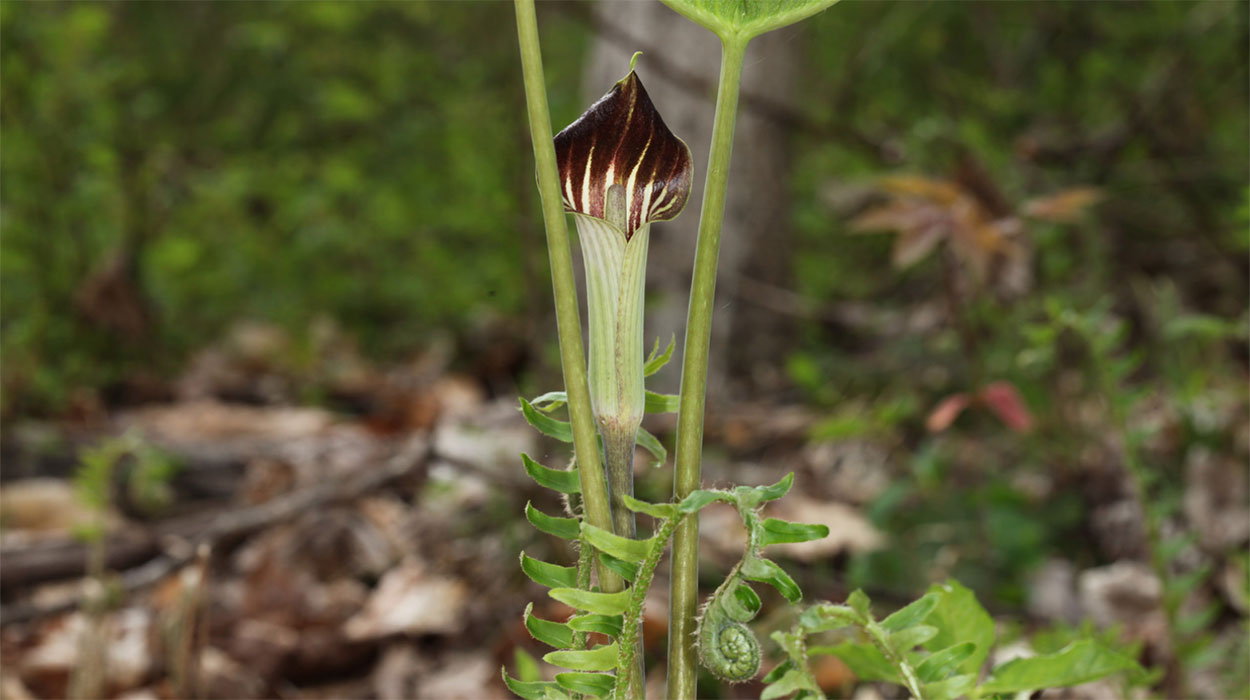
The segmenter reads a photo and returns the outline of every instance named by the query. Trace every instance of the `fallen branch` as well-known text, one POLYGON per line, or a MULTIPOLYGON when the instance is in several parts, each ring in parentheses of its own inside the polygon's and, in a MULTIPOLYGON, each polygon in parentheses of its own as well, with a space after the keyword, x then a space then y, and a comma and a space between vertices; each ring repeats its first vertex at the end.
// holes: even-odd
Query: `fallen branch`
MULTIPOLYGON (((354 500, 395 480, 415 474, 427 465, 432 453, 428 441, 420 440, 410 444, 377 468, 365 468, 356 475, 300 489, 263 503, 210 516, 199 515, 168 521, 147 537, 151 543, 168 542, 163 554, 121 574, 118 583, 121 591, 127 594, 149 587, 193 560, 201 544, 215 545, 225 539, 239 537, 291 519, 303 513, 332 504, 354 500)), ((65 612, 77 608, 83 601, 82 592, 76 592, 59 600, 37 604, 19 603, 0 607, 0 625, 22 622, 65 612)), ((19 583, 26 585, 52 579, 37 577, 54 570, 58 575, 51 578, 64 578, 84 574, 87 548, 79 543, 77 551, 66 546, 59 555, 62 559, 56 567, 45 565, 41 568, 25 571, 26 578, 19 583)), ((21 552, 0 553, 0 571, 17 583, 23 572, 12 571, 10 561, 21 563, 16 558, 21 552)), ((110 541, 108 548, 112 550, 116 542, 110 541)), ((151 553, 159 551, 153 545, 151 553)))

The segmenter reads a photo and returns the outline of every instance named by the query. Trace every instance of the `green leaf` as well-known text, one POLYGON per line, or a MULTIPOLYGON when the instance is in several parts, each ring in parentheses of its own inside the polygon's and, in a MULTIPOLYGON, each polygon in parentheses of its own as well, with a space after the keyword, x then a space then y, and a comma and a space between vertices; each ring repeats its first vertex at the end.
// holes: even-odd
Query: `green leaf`
POLYGON ((539 411, 530 402, 523 398, 519 398, 521 410, 527 422, 542 433, 565 443, 569 443, 573 441, 572 429, 570 423, 552 418, 539 411))
POLYGON ((527 700, 550 700, 554 698, 568 698, 567 694, 556 683, 548 681, 522 681, 509 678, 505 667, 503 671, 503 680, 510 691, 516 695, 527 700))
POLYGON ((752 557, 748 559, 742 569, 743 576, 749 580, 758 581, 770 584, 775 588, 791 603, 797 603, 802 597, 801 590, 791 577, 776 563, 768 559, 752 557))
POLYGON ((550 652, 544 656, 543 660, 550 664, 576 671, 608 671, 616 668, 617 658, 617 644, 613 644, 600 646, 590 650, 580 650, 576 651, 568 650, 550 652))
POLYGON ((563 391, 548 392, 530 400, 531 405, 545 412, 549 412, 558 408, 567 403, 567 393, 563 391))
POLYGON ((535 528, 544 533, 568 540, 578 539, 580 532, 580 522, 575 518, 549 516, 533 507, 531 502, 527 502, 525 513, 527 519, 535 528))
POLYGON ((848 606, 829 604, 812 605, 800 615, 800 625, 809 632, 818 632, 832 630, 855 625, 862 624, 864 620, 863 616, 848 606))
POLYGON ((574 631, 602 633, 612 638, 620 637, 623 625, 623 615, 611 615, 587 614, 570 618, 567 624, 574 631))
POLYGON ((605 698, 611 695, 615 686, 615 677, 611 675, 598 673, 584 673, 566 672, 555 674, 555 680, 560 686, 575 693, 605 698))
POLYGON ((807 674, 797 669, 791 668, 783 673, 780 678, 773 682, 764 689, 760 695, 761 700, 771 700, 784 697, 803 690, 814 691, 818 689, 807 674))
POLYGON ((668 503, 660 504, 654 504, 642 501, 625 494, 622 498, 626 507, 633 512, 646 514, 661 520, 665 520, 678 516, 678 510, 676 506, 668 503))
POLYGON ((795 543, 821 539, 829 535, 829 529, 826 525, 797 523, 774 518, 767 518, 762 522, 763 536, 761 540, 761 546, 783 543, 795 543))
POLYGON ((525 609, 524 618, 525 625, 533 638, 549 646, 559 649, 566 649, 573 647, 573 631, 568 624, 551 621, 536 617, 532 615, 533 604, 529 603, 525 609))
POLYGON ((521 568, 530 578, 541 585, 551 588, 558 588, 575 587, 577 580, 577 571, 575 567, 567 567, 549 563, 529 557, 522 551, 521 556, 521 568))
POLYGON ((1049 688, 1073 686, 1095 680, 1117 672, 1141 670, 1137 662, 1108 648, 1095 640, 1086 639, 1074 642, 1055 653, 1012 660, 994 669, 990 677, 981 687, 982 693, 1015 693, 1049 688))
POLYGON ((729 618, 735 621, 744 623, 753 619, 761 608, 762 604, 760 599, 752 588, 744 584, 740 584, 734 590, 734 594, 719 599, 721 608, 729 618))
POLYGON ((628 609, 630 593, 628 590, 612 593, 605 593, 594 591, 587 591, 571 588, 556 588, 549 591, 548 595, 554 599, 567 604, 578 610, 607 615, 615 615, 624 613, 628 609))
POLYGON ((927 625, 916 625, 890 635, 889 639, 890 643, 894 648, 905 652, 935 637, 938 632, 937 628, 927 625))
POLYGON ((671 394, 662 394, 648 390, 645 393, 645 412, 653 414, 676 413, 678 410, 680 396, 671 394))
POLYGON ((663 466, 667 458, 667 451, 656 437, 644 428, 639 428, 636 438, 637 444, 651 453, 654 459, 652 466, 655 467, 663 466))
POLYGON ((514 664, 518 674, 518 680, 529 682, 530 681, 536 681, 541 679, 541 671, 537 660, 527 652, 524 648, 517 646, 514 650, 514 664))
POLYGON ((972 642, 963 642, 933 653, 918 664, 916 668, 917 676, 924 682, 932 682, 941 680, 958 668, 960 664, 973 654, 976 649, 976 644, 972 642))
POLYGON ((763 683, 768 684, 776 682, 788 671, 796 668, 795 663, 792 659, 787 658, 766 674, 761 680, 763 683))
POLYGON ((1200 609, 1185 616, 1177 621, 1173 632, 1177 638, 1186 638, 1208 627, 1219 615, 1222 609, 1221 602, 1215 601, 1200 609))
POLYGON ((792 658, 799 658, 803 651, 804 638, 801 635, 779 630, 773 632, 768 636, 780 647, 787 657, 792 658))
POLYGON ((861 615, 864 620, 871 618, 871 602, 869 598, 861 589, 857 589, 850 594, 847 599, 847 605, 853 610, 861 615))
POLYGON ((686 17, 710 30, 726 41, 737 39, 743 41, 767 32, 798 22, 831 6, 837 0, 664 0, 665 4, 686 17))
POLYGON ((1182 551, 1196 543, 1197 538, 1195 534, 1185 533, 1180 535, 1168 538, 1163 540, 1158 548, 1159 556, 1166 560, 1170 561, 1179 555, 1182 551))
POLYGON ((778 499, 785 495, 789 491, 793 484, 794 477, 793 473, 789 473, 775 484, 765 487, 753 487, 758 492, 761 502, 769 501, 778 499))
POLYGON ((667 347, 662 354, 656 355, 659 351, 659 338, 657 338, 654 346, 644 364, 644 376, 652 376, 666 365, 671 359, 675 346, 675 334, 673 334, 667 347))
POLYGON ((1206 581, 1210 571, 1210 565, 1204 565, 1183 574, 1169 578, 1165 583, 1165 594, 1172 596, 1179 601, 1200 584, 1206 581))
POLYGON ((700 489, 692 492, 676 505, 681 512, 689 514, 695 513, 713 502, 720 502, 733 503, 733 496, 728 492, 716 490, 704 490, 700 489))
POLYGON ((587 542, 600 551, 611 555, 624 561, 636 564, 641 563, 650 553, 652 548, 655 544, 655 537, 644 540, 636 540, 622 537, 587 523, 583 523, 582 532, 587 542))
POLYGON ((578 472, 574 470, 560 470, 547 467, 536 462, 526 454, 522 453, 522 459, 525 470, 539 485, 562 493, 571 494, 580 493, 580 478, 578 472))
POLYGON ((924 645, 932 652, 966 641, 973 641, 978 647, 959 667, 961 673, 977 673, 987 657, 995 639, 994 622, 969 589, 952 579, 944 584, 935 584, 930 587, 930 592, 940 595, 939 603, 924 621, 937 628, 938 633, 924 645))
POLYGON ((888 631, 896 632, 923 621, 936 607, 940 601, 938 593, 927 593, 922 597, 893 613, 881 622, 881 626, 888 631))
POLYGON ((600 553, 599 558, 603 565, 623 578, 631 582, 636 579, 638 571, 637 565, 627 562, 605 553, 600 553))
POLYGON ((921 688, 923 697, 927 700, 952 700, 966 695, 975 686, 976 678, 975 674, 962 674, 942 680, 926 683, 921 688))
POLYGON ((830 647, 820 647, 809 649, 809 653, 824 652, 831 653, 843 661, 852 671, 859 678, 866 681, 883 681, 901 684, 897 670, 875 646, 847 641, 830 647))

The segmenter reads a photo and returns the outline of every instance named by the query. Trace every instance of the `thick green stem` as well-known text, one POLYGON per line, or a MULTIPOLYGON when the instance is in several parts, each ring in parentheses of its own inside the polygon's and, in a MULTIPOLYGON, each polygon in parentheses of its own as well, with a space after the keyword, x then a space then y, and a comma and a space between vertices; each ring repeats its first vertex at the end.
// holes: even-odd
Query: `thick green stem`
MULTIPOLYGON (((711 325, 718 258, 743 60, 748 38, 722 38, 722 60, 709 161, 701 212, 684 349, 678 424, 673 501, 679 501, 700 487, 701 457, 711 325)), ((697 666, 694 644, 698 601, 698 517, 686 519, 677 529, 674 540, 670 599, 669 666, 667 698, 690 700, 695 697, 697 666)))
MULTIPOLYGON (((585 514, 588 522, 602 529, 611 530, 612 522, 605 479, 599 455, 589 394, 577 296, 565 214, 563 209, 533 0, 515 0, 518 34, 526 94, 531 135, 537 166, 553 283, 562 366, 574 438, 574 449, 579 472, 585 514)), ((602 566, 597 566, 599 582, 604 593, 623 590, 623 582, 619 576, 602 566)))
POLYGON ((623 496, 633 496, 633 459, 637 427, 630 429, 604 429, 602 433, 604 441, 604 448, 609 484, 613 524, 615 534, 632 539, 636 538, 636 525, 634 513, 624 506, 623 496))

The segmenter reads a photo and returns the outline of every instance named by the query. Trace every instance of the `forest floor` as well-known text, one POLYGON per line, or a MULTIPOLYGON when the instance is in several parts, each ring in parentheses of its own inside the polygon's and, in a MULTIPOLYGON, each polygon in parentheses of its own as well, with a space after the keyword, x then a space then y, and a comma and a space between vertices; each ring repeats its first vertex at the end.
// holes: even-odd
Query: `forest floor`
MULTIPOLYGON (((514 665, 518 649, 539 658, 544 650, 528 636, 520 614, 530 600, 548 620, 569 614, 523 576, 516 562, 520 550, 554 562, 574 558, 563 542, 532 531, 521 516, 527 500, 551 514, 563 507, 521 470, 520 452, 555 465, 568 453, 527 426, 513 397, 490 397, 484 377, 450 371, 447 356, 429 355, 401 367, 380 368, 339 355, 335 378, 317 383, 321 407, 300 407, 291 397, 310 382, 267 361, 263 329, 253 328, 251 341, 232 340, 200 353, 163 402, 91 411, 60 422, 20 423, 5 431, 0 548, 0 697, 10 700, 65 697, 508 698, 499 668, 514 665), (126 453, 107 469, 107 496, 94 507, 84 495, 83 455, 111 440, 126 453)), ((887 487, 891 449, 871 440, 815 441, 809 436, 820 414, 801 406, 741 404, 709 412, 705 484, 769 483, 794 470, 797 487, 771 511, 782 518, 828 524, 833 535, 823 541, 776 548, 810 599, 843 599, 847 557, 890 546, 890 534, 878 529, 866 512, 887 487)), ((1166 643, 1159 628, 1158 583, 1129 550, 1112 564, 1078 570, 1071 561, 1053 560, 1032 577, 1027 607, 998 610, 1027 625, 1092 619, 1154 649, 1166 643)), ((742 533, 733 512, 709 508, 701 520, 703 571, 724 572, 740 554, 742 533)), ((651 696, 662 697, 668 588, 664 569, 645 610, 651 696)), ((1222 561, 1208 592, 1245 617, 1245 587, 1236 567, 1222 561)), ((856 680, 836 658, 826 657, 816 668, 819 683, 834 697, 851 695, 856 680)), ((652 467, 642 451, 636 459, 640 494, 663 501, 672 466, 652 467)), ((1242 542, 1250 516, 1228 510, 1210 526, 1231 531, 1203 535, 1242 542)), ((900 604, 916 592, 901 583, 892 590, 872 591, 874 599, 900 604)), ((647 427, 671 445, 672 416, 649 417, 647 427)), ((1247 484, 1235 471, 1212 482, 1244 494, 1247 484)), ((786 625, 784 606, 771 606, 762 626, 786 625)), ((1066 697, 1106 697, 1110 686, 1095 686, 1066 697)), ((730 692, 756 698, 762 686, 749 683, 730 692)), ((1225 505, 1229 498, 1194 493, 1185 497, 1225 505)), ((1244 629, 1234 618, 1219 629, 1227 637, 1244 629)), ((1125 537, 1123 524, 1107 526, 1111 536, 1125 537)), ((855 697, 882 697, 865 685, 855 697)))

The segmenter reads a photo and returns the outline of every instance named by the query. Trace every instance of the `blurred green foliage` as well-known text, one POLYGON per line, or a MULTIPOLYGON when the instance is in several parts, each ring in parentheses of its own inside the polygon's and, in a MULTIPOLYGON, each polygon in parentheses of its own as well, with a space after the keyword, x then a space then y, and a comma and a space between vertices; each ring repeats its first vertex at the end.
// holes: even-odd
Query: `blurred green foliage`
MULTIPOLYGON (((316 315, 335 318, 374 354, 410 353, 435 328, 456 330, 484 313, 512 316, 547 309, 546 273, 523 120, 511 7, 506 3, 73 3, 5 3, 0 9, 0 123, 5 143, 0 160, 3 385, 5 415, 57 410, 76 388, 107 388, 138 368, 169 371, 237 318, 260 318, 302 330, 316 315), (107 329, 83 312, 84 283, 114 256, 134 262, 133 287, 152 313, 138 340, 107 329)), ((1080 184, 1105 189, 1099 229, 1046 226, 1032 231, 1039 287, 1063 284, 1078 305, 1127 280, 1125 270, 1159 275, 1202 264, 1183 281, 1187 298, 1225 315, 1245 299, 1246 275, 1219 254, 1248 250, 1245 132, 1247 10, 1242 4, 930 3, 845 3, 794 30, 806 46, 793 173, 796 290, 817 299, 866 299, 905 304, 934 294, 933 262, 888 275, 888 238, 844 235, 844 216, 829 204, 829 187, 900 169, 944 175, 964 156, 976 160, 1011 202, 1080 184)), ((881 375, 958 355, 958 345, 941 335, 901 344, 865 373, 863 359, 838 348, 826 329, 810 324, 803 352, 788 362, 800 385, 818 386, 825 402, 878 386, 881 375)), ((575 117, 589 25, 551 5, 542 22, 554 123, 575 117)))
MULTIPOLYGON (((1096 216, 1080 226, 1031 226, 1026 234, 1035 252, 1036 289, 1061 289, 1069 306, 1087 307, 1110 290, 1129 302, 1126 286, 1140 278, 1175 277, 1188 302, 1220 315, 1235 316, 1244 311, 1247 294, 1247 154, 1250 10, 1236 3, 1144 4, 1060 2, 902 3, 845 3, 810 20, 801 107, 807 130, 795 133, 794 220, 801 242, 795 258, 797 286, 816 299, 867 299, 880 306, 906 306, 942 293, 934 259, 899 274, 889 274, 889 238, 847 235, 846 217, 834 215, 841 187, 896 171, 951 176, 965 159, 977 164, 1008 204, 1077 186, 1098 186, 1106 197, 1096 216)), ((887 358, 874 358, 873 369, 901 371, 958 354, 958 346, 915 335, 922 344, 892 348, 887 358)), ((863 372, 865 356, 822 359, 822 377, 832 376, 851 393, 881 376, 863 372)), ((819 351, 836 344, 828 333, 808 329, 808 348, 819 351)))
MULTIPOLYGON (((206 3, 4 3, 0 9, 4 149, 0 161, 3 211, 3 345, 7 411, 57 408, 73 388, 105 386, 135 367, 176 365, 186 351, 212 339, 237 318, 261 318, 301 329, 319 313, 336 318, 375 352, 410 351, 432 327, 455 327, 484 308, 515 315, 546 288, 541 232, 536 229, 532 172, 523 120, 510 6, 503 3, 314 3, 266 4, 206 3), (155 308, 156 325, 128 343, 85 319, 79 298, 84 279, 116 252, 135 255, 138 293, 155 308)), ((585 33, 556 20, 548 43, 551 81, 576 86, 585 33)), ((575 112, 574 90, 552 95, 557 118, 575 112)))

